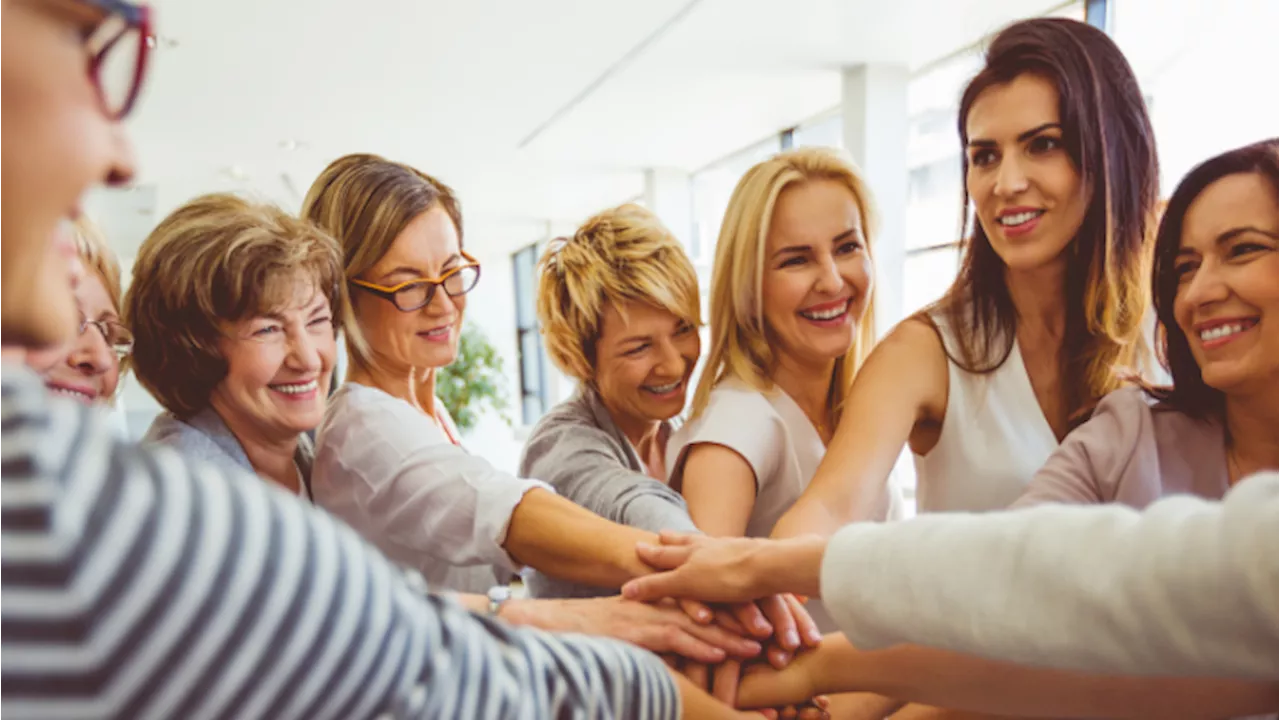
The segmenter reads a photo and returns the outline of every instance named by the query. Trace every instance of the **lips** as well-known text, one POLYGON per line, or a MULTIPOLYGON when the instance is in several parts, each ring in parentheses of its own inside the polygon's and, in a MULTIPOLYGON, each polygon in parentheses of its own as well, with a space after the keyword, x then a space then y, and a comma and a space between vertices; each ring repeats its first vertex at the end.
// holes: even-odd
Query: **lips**
POLYGON ((47 382, 46 387, 56 394, 66 396, 87 404, 92 404, 98 397, 97 391, 92 388, 85 386, 72 385, 58 382, 47 382))
POLYGON ((1243 333, 1251 329, 1258 324, 1260 318, 1254 317, 1224 319, 1205 322, 1196 325, 1195 329, 1203 348, 1210 349, 1227 344, 1243 333))
POLYGON ((660 396, 669 396, 681 389, 685 380, 678 380, 666 385, 648 385, 642 386, 642 389, 652 394, 660 396))
POLYGON ((817 305, 798 311, 801 316, 809 320, 821 322, 827 322, 835 320, 848 313, 852 301, 851 297, 841 300, 817 305))
POLYGON ((313 392, 318 389, 318 379, 313 378, 307 381, 295 383, 282 383, 268 385, 271 389, 282 394, 298 396, 305 395, 313 392))
POLYGON ((418 333, 418 336, 430 341, 437 342, 445 342, 450 338, 453 327, 450 323, 418 333))

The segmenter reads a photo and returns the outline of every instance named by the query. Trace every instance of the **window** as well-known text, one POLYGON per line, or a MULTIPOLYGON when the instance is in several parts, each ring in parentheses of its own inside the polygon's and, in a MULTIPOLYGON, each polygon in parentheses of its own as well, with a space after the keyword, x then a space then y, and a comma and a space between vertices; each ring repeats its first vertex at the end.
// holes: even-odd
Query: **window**
POLYGON ((550 406, 550 392, 548 378, 549 359, 541 342, 536 313, 537 262, 542 250, 540 243, 534 243, 514 253, 513 258, 516 313, 517 346, 519 358, 522 423, 527 426, 534 425, 550 406))

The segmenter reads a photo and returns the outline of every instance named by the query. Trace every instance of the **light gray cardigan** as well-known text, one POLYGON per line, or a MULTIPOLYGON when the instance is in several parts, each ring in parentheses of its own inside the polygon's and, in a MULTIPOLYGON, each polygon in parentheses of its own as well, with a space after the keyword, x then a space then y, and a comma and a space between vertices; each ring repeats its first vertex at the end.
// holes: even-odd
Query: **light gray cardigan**
MULTIPOLYGON (((583 387, 572 398, 549 411, 533 429, 522 454, 518 475, 541 480, 551 485, 561 496, 613 522, 655 532, 665 529, 696 532, 683 498, 668 486, 648 476, 634 448, 614 422, 599 397, 593 390, 583 387)), ((532 571, 527 578, 529 590, 534 597, 586 597, 616 594, 617 589, 604 589, 560 581, 532 571)), ((663 437, 669 436, 669 427, 661 430, 663 437)))
MULTIPOLYGON (((204 460, 226 468, 233 468, 237 471, 246 470, 254 474, 254 469, 238 440, 218 414, 210 407, 183 421, 168 411, 157 416, 143 437, 141 442, 167 445, 176 449, 188 458, 204 460)), ((307 498, 311 497, 311 474, 314 457, 314 444, 307 435, 301 433, 294 460, 300 471, 307 498)))

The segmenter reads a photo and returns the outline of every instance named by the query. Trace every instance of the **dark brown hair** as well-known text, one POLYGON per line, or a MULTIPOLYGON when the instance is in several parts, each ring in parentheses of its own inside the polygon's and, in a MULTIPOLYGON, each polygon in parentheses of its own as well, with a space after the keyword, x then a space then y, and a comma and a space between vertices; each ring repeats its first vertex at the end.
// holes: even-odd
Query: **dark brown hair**
MULTIPOLYGON (((1149 298, 1146 280, 1151 232, 1154 228, 1159 176, 1154 134, 1134 73, 1118 48, 1105 33, 1084 23, 1061 18, 1038 18, 1015 23, 997 34, 987 51, 985 65, 964 90, 957 124, 962 148, 968 145, 967 119, 974 102, 986 90, 1029 73, 1051 82, 1057 90, 1065 147, 1091 195, 1085 217, 1071 245, 1065 281, 1066 326, 1060 361, 1064 405, 1072 428, 1084 420, 1099 399, 1122 383, 1117 368, 1131 366, 1142 347, 1141 322, 1149 298)), ((965 218, 966 250, 957 279, 941 300, 927 310, 942 311, 954 331, 959 353, 951 360, 968 372, 989 373, 1004 364, 1016 341, 1017 316, 1005 280, 1005 264, 996 253, 976 216, 965 218)), ((962 155, 962 174, 968 174, 968 155, 962 155)), ((963 208, 966 213, 970 200, 966 186, 963 208)))
POLYGON ((1197 418, 1219 415, 1224 411, 1225 395, 1205 383, 1186 337, 1174 318, 1174 303, 1179 283, 1177 260, 1186 213, 1195 200, 1211 185, 1226 176, 1238 174, 1257 174, 1269 182, 1273 190, 1280 188, 1280 163, 1278 159, 1278 140, 1273 138, 1228 151, 1199 164, 1185 176, 1169 200, 1157 234, 1151 281, 1158 324, 1155 341, 1160 360, 1171 375, 1172 385, 1164 387, 1146 387, 1147 392, 1167 406, 1197 418))

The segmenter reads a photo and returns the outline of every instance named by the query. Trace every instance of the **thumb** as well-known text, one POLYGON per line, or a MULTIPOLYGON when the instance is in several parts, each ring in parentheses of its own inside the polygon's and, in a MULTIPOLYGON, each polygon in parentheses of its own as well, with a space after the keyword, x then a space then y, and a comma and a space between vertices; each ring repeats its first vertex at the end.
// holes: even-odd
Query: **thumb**
POLYGON ((665 546, 688 546, 693 544, 704 536, 694 533, 689 533, 672 530, 662 530, 659 535, 661 544, 665 546))
POLYGON ((678 596, 680 593, 672 591, 680 585, 674 572, 661 572, 629 580, 623 587, 621 591, 624 598, 641 602, 652 602, 668 597, 678 596))
POLYGON ((668 570, 676 568, 686 563, 694 549, 690 546, 657 546, 646 543, 637 543, 637 553, 640 559, 655 570, 668 570))

